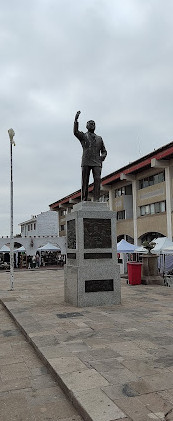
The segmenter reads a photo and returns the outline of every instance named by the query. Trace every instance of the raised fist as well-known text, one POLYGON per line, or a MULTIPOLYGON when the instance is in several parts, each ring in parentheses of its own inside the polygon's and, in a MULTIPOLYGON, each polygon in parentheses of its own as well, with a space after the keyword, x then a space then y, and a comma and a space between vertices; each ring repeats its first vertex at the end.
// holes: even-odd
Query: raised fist
POLYGON ((77 121, 81 112, 82 111, 78 111, 76 114, 75 119, 75 121, 77 121))

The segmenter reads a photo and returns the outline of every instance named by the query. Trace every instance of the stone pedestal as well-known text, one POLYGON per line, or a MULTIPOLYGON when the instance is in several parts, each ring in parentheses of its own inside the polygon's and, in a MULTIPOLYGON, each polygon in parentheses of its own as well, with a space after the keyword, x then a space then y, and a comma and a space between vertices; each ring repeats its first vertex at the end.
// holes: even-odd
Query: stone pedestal
POLYGON ((72 212, 66 216, 67 232, 67 258, 65 268, 65 301, 75 306, 83 307, 86 306, 95 306, 120 304, 121 300, 121 292, 119 268, 117 262, 116 233, 116 213, 109 210, 106 203, 92 202, 81 202, 78 204, 74 205, 72 212))
POLYGON ((164 285, 164 283, 163 278, 159 275, 158 270, 158 264, 157 259, 158 259, 157 255, 149 254, 147 254, 142 256, 142 275, 141 280, 143 284, 155 284, 164 285))

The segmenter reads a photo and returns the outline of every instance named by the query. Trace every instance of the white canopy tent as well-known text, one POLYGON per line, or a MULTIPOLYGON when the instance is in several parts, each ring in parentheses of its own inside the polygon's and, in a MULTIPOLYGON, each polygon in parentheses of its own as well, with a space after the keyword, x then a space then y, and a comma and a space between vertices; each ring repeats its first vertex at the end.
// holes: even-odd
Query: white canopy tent
POLYGON ((145 253, 146 255, 147 251, 142 245, 137 247, 136 247, 134 251, 136 253, 145 253))
MULTIPOLYGON (((164 253, 164 249, 172 246, 172 251, 173 249, 173 242, 166 237, 159 237, 161 238, 153 239, 152 242, 156 244, 155 245, 153 249, 151 251, 152 254, 159 254, 159 255, 164 253)), ((135 248, 135 253, 148 253, 147 249, 141 245, 135 248)))
POLYGON ((26 250, 24 246, 22 246, 16 249, 14 249, 15 254, 17 252, 26 252, 26 250))
POLYGON ((14 252, 16 257, 15 259, 15 263, 16 267, 21 267, 19 268, 25 267, 27 266, 26 251, 25 247, 23 246, 20 247, 16 249, 14 249, 14 252), (20 260, 19 258, 20 255, 20 260), (22 254, 19 254, 20 253, 22 254))
POLYGON ((48 242, 47 244, 43 246, 38 248, 39 251, 53 251, 51 252, 61 251, 60 247, 58 246, 56 246, 48 242))
POLYGON ((151 251, 151 253, 156 254, 163 254, 165 249, 167 249, 169 247, 173 247, 173 242, 169 239, 166 237, 161 237, 156 239, 155 239, 151 242, 155 242, 157 244, 154 247, 151 251))
POLYGON ((57 246, 49 242, 47 244, 39 248, 36 250, 40 252, 40 261, 41 265, 45 266, 46 265, 58 264, 59 258, 58 260, 58 255, 60 255, 61 249, 58 244, 57 246))
POLYGON ((123 254, 119 256, 118 261, 118 262, 120 266, 120 274, 123 274, 127 272, 127 254, 130 253, 130 254, 134 252, 135 246, 132 244, 127 242, 126 240, 122 239, 121 241, 117 243, 117 253, 123 254))
MULTIPOLYGON (((153 239, 151 242, 156 243, 154 247, 151 251, 152 254, 157 254, 158 256, 158 267, 160 271, 160 273, 164 273, 171 269, 173 266, 173 259, 171 259, 171 256, 164 256, 167 254, 173 255, 173 242, 166 237, 158 237, 160 238, 153 239)), ((147 253, 147 250, 142 246, 140 246, 135 249, 136 254, 137 253, 147 253)))
POLYGON ((0 248, 0 253, 10 253, 10 248, 8 246, 4 245, 0 248))
POLYGON ((162 249, 163 256, 161 256, 162 258, 160 262, 161 270, 165 273, 170 272, 168 271, 173 270, 173 244, 171 245, 166 247, 162 249))
POLYGON ((170 246, 169 246, 165 248, 162 250, 163 254, 171 254, 172 256, 173 252, 173 245, 172 245, 170 246))
POLYGON ((121 241, 117 243, 117 252, 120 253, 133 253, 135 249, 135 245, 132 244, 127 242, 126 240, 122 239, 121 241))
POLYGON ((0 248, 0 253, 4 254, 2 255, 4 256, 0 258, 0 261, 1 269, 2 267, 7 268, 7 265, 9 265, 10 253, 10 248, 8 246, 4 245, 0 248), (7 259, 6 258, 6 256, 5 256, 8 252, 9 256, 7 259), (6 261, 4 260, 6 259, 6 261))

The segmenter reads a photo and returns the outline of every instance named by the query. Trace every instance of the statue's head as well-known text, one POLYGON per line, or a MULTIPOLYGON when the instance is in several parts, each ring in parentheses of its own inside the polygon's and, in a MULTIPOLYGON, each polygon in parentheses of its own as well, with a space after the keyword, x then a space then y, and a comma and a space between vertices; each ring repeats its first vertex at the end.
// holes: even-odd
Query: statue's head
POLYGON ((86 127, 90 133, 91 132, 94 133, 95 129, 95 122, 93 120, 89 120, 86 125, 86 127))

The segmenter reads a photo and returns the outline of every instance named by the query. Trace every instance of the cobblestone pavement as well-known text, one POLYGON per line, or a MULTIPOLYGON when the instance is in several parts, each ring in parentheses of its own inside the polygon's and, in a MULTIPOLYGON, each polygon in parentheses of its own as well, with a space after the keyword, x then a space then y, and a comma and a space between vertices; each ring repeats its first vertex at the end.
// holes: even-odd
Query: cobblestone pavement
MULTIPOLYGON (((48 373, 44 375, 47 366, 54 373, 55 377, 86 421, 113 421, 117 420, 130 421, 147 421, 152 420, 173 421, 173 289, 162 286, 127 285, 125 280, 122 280, 122 304, 110 307, 100 307, 76 308, 64 303, 63 294, 63 271, 34 271, 23 271, 15 273, 14 291, 8 291, 10 286, 9 273, 0 273, 0 298, 6 309, 16 321, 45 363, 40 363, 43 371, 38 373, 37 367, 26 364, 30 360, 25 353, 26 341, 22 338, 21 346, 14 343, 18 336, 13 335, 14 345, 9 348, 3 341, 0 349, 6 365, 6 369, 1 369, 1 374, 0 386, 8 379, 9 372, 15 376, 10 368, 11 362, 11 350, 16 349, 14 368, 14 373, 18 370, 17 365, 21 365, 21 373, 25 372, 24 380, 15 380, 27 382, 19 400, 21 410, 27 409, 26 402, 30 402, 33 410, 35 402, 29 378, 32 367, 34 376, 33 384, 38 385, 44 376, 54 382, 48 373), (23 347, 22 362, 20 353, 23 347)), ((37 407, 42 409, 42 415, 32 419, 41 420, 55 420, 45 412, 47 405, 41 403, 44 398, 42 390, 33 386, 39 402, 37 407)), ((49 392, 55 389, 55 383, 49 387, 49 392)), ((50 393, 49 398, 54 403, 54 394, 50 393)), ((10 320, 12 328, 3 330, 17 330, 10 320)), ((26 418, 13 418, 18 421, 28 419, 26 414, 26 418)), ((47 407, 51 409, 54 405, 50 401, 47 407)), ((63 419, 74 420, 66 414, 63 419)), ((30 353, 36 358, 34 351, 30 349, 30 353)), ((75 420, 79 420, 80 416, 74 415, 75 420)), ((14 394, 18 393, 14 387, 14 394)), ((7 393, 3 389, 0 393, 7 393)), ((72 406, 67 402, 69 409, 72 406)), ((10 406, 7 401, 6 407, 10 406)))

